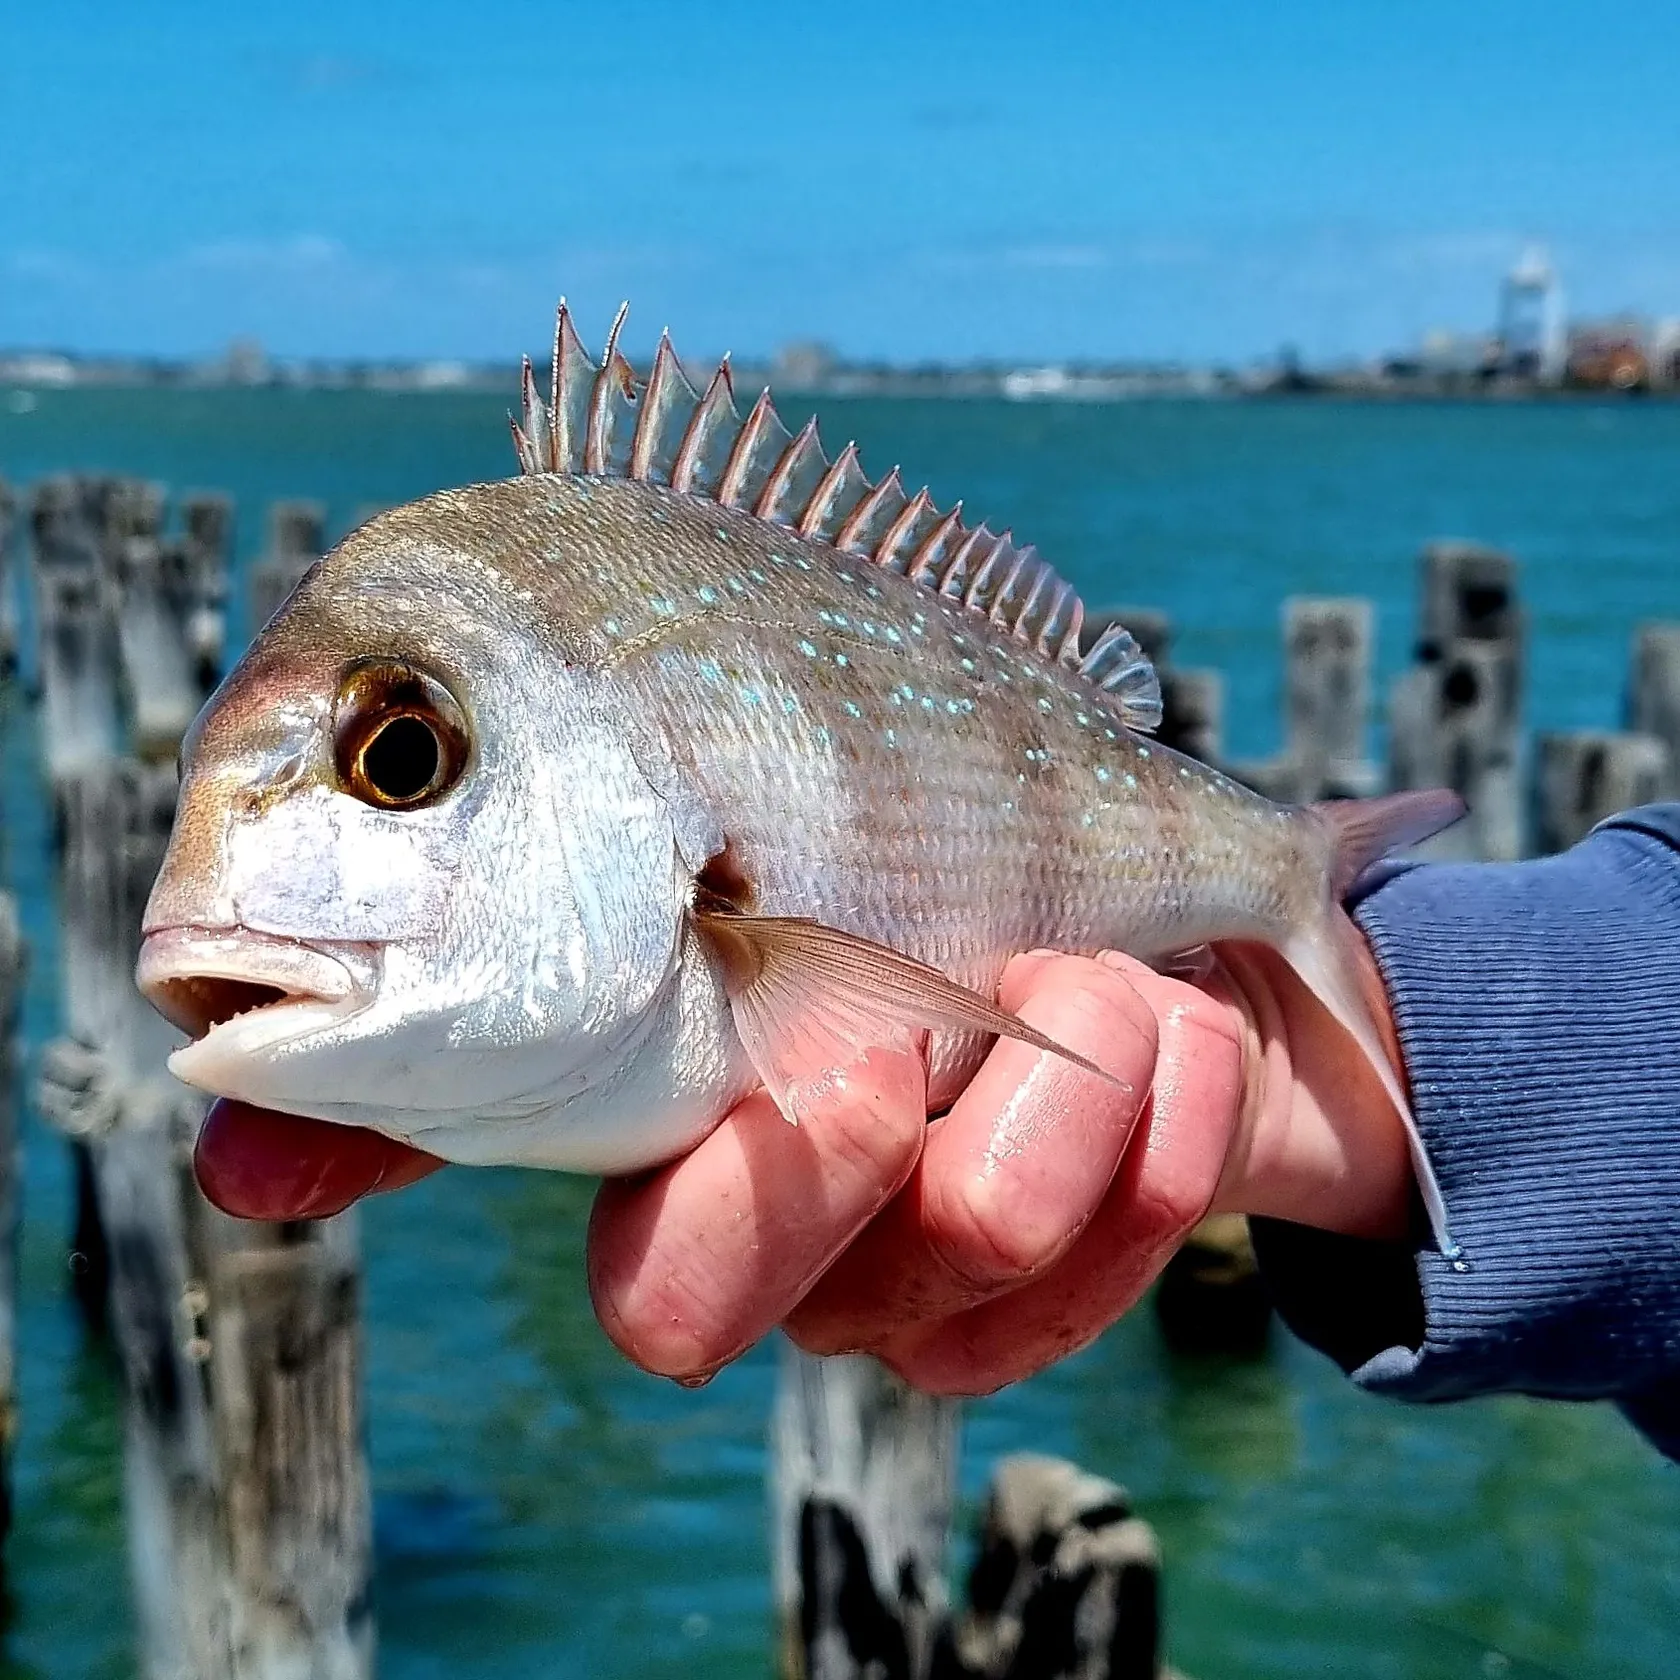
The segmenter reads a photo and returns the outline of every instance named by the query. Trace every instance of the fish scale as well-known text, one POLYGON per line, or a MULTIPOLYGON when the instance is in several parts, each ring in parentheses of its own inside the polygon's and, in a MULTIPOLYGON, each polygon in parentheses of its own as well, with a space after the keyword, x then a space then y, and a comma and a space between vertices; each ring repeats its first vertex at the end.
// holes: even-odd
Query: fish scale
POLYGON ((664 338, 644 382, 617 350, 622 311, 597 368, 561 310, 547 401, 526 366, 515 436, 520 477, 440 493, 370 519, 316 566, 209 705, 189 740, 177 832, 149 909, 141 975, 163 1007, 201 1018, 217 978, 272 984, 283 1002, 208 1028, 172 1065, 219 1095, 383 1132, 451 1159, 626 1171, 679 1154, 760 1081, 789 1115, 872 1045, 930 1033, 930 1100, 948 1102, 998 1032, 1072 1056, 990 1001, 1010 955, 1040 946, 1158 957, 1225 939, 1276 947, 1365 1052, 1411 1131, 1420 1184, 1444 1247, 1445 1217, 1400 1084, 1360 993, 1358 937, 1337 901, 1365 861, 1452 818, 1451 796, 1403 795, 1341 807, 1283 808, 1147 737, 1161 712, 1157 676, 1123 626, 1080 650, 1081 602, 1036 552, 904 488, 896 471, 870 481, 851 445, 829 460, 812 425, 789 431, 766 396, 738 415, 726 363, 697 391, 664 338), (362 745, 401 717, 420 756, 396 788, 369 787, 362 745), (323 989, 292 1003, 299 973, 323 989), (308 1030, 286 1035, 288 1006, 308 1030))

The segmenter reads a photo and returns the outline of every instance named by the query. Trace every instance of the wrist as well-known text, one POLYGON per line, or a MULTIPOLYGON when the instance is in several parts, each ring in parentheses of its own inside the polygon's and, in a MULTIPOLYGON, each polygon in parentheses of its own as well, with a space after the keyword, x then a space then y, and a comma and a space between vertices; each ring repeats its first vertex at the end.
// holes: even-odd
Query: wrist
MULTIPOLYGON (((1405 1129, 1370 1061, 1279 955, 1264 946, 1239 945, 1221 948, 1222 973, 1211 986, 1240 1020, 1244 1046, 1245 1082, 1243 1105, 1214 1204, 1215 1210, 1268 1216, 1339 1233, 1374 1239, 1399 1239, 1410 1227, 1415 1188, 1405 1129)), ((1404 1084, 1405 1072, 1379 970, 1361 938, 1362 987, 1393 1066, 1404 1084)))

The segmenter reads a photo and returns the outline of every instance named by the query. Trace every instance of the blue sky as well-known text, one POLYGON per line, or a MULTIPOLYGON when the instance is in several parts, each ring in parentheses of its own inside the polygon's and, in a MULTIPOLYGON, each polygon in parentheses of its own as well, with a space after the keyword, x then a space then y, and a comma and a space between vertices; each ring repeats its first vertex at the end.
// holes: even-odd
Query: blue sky
POLYGON ((1414 341, 1424 328, 1487 323, 1498 275, 1530 238, 1550 244, 1576 310, 1680 313, 1680 5, 1273 0, 1086 4, 668 3, 325 4, 0 0, 0 343, 201 354, 247 332, 283 354, 504 356, 539 346, 553 297, 565 290, 596 337, 621 295, 632 299, 635 346, 665 323, 697 354, 817 336, 858 357, 1168 356, 1249 359, 1289 342, 1318 358, 1414 341))

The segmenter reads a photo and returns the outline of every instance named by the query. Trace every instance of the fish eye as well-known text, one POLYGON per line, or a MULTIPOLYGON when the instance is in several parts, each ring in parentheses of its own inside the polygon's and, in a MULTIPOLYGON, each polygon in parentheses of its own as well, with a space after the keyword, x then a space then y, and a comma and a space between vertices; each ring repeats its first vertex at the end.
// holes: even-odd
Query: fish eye
POLYGON ((431 803, 455 785, 466 765, 470 743, 463 711, 444 685, 408 664, 382 661, 353 668, 341 684, 334 715, 335 764, 341 788, 363 802, 380 809, 407 810, 431 803))

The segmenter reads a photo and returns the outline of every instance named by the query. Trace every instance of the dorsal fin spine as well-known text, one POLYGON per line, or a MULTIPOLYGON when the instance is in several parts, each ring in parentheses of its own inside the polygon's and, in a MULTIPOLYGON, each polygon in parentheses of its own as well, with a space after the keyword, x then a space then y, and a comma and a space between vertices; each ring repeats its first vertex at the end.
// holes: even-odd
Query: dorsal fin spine
POLYGON ((673 466, 672 489, 688 492, 693 486, 694 473, 719 408, 734 413, 731 398, 732 382, 728 361, 726 357, 719 364, 687 426, 673 466))
POLYGON ((849 470, 856 464, 857 451, 855 442, 849 442, 824 474, 799 520, 797 528, 801 536, 812 537, 820 533, 849 470))
POLYGON ((909 558, 907 573, 912 579, 926 587, 937 588, 941 572, 939 562, 943 557, 943 548, 953 532, 961 530, 962 504, 959 500, 931 529, 909 558))
POLYGON ((633 380, 633 372, 618 352, 618 339, 627 315, 628 303, 621 303, 610 330, 603 357, 592 387, 584 449, 584 469, 586 473, 601 474, 608 469, 610 440, 609 436, 611 403, 615 385, 622 389, 626 381, 633 380))
POLYGON ((667 484, 675 492, 708 497, 846 553, 862 556, 975 613, 1056 664, 1073 669, 1118 701, 1123 721, 1132 728, 1153 729, 1161 717, 1159 681, 1135 640, 1119 625, 1110 626, 1082 658, 1078 649, 1085 611, 1077 592, 1030 547, 1017 548, 1009 531, 997 536, 985 525, 964 527, 961 503, 941 515, 926 487, 908 496, 896 468, 870 484, 850 443, 831 464, 822 450, 814 418, 796 435, 787 432, 766 389, 743 420, 734 408, 732 372, 725 356, 699 396, 685 374, 666 333, 662 333, 647 381, 639 390, 634 370, 618 349, 627 305, 614 318, 599 368, 584 351, 563 298, 556 314, 549 397, 545 408, 528 358, 521 366, 521 416, 508 418, 522 474, 583 472, 667 484))
POLYGON ((761 435, 774 416, 770 390, 766 386, 761 392, 740 431, 733 447, 717 492, 719 501, 726 506, 738 506, 746 476, 761 435))
POLYGON ((855 552, 858 537, 872 516, 894 492, 903 493, 896 465, 862 498, 835 535, 835 547, 855 552))
MULTIPOLYGON (((561 297, 558 311, 554 312, 554 355, 548 366, 548 437, 544 438, 544 444, 548 445, 548 472, 564 472, 570 463, 565 459, 559 429, 565 408, 563 384, 566 377, 566 336, 571 330, 571 311, 566 310, 566 299, 561 297)), ((533 396, 537 385, 533 380, 533 396)))
POLYGON ((907 573, 910 556, 899 552, 907 535, 917 520, 932 508, 932 501, 925 486, 902 509, 883 535, 874 551, 875 562, 890 570, 907 573))
POLYGON ((962 601, 973 558, 983 543, 991 539, 989 528, 983 522, 969 532, 940 572, 937 588, 941 596, 962 601))
POLYGON ((661 336, 643 393, 631 446, 629 473, 632 478, 650 481, 654 453, 666 405, 675 358, 667 330, 661 336))
POLYGON ((815 443, 816 421, 814 415, 796 436, 789 442, 776 463, 753 509, 755 516, 763 519, 776 521, 779 501, 786 491, 795 469, 808 449, 815 443))

